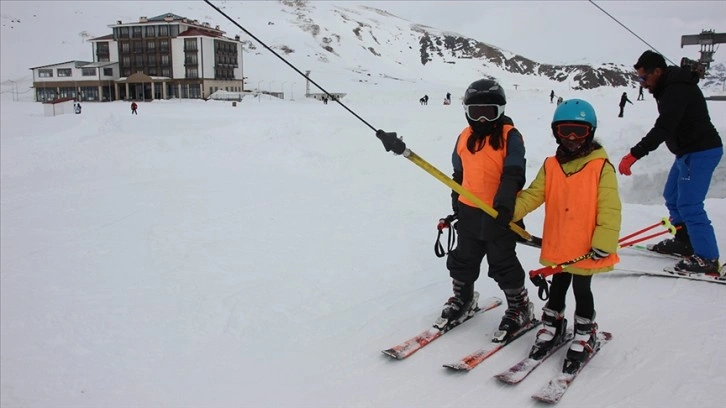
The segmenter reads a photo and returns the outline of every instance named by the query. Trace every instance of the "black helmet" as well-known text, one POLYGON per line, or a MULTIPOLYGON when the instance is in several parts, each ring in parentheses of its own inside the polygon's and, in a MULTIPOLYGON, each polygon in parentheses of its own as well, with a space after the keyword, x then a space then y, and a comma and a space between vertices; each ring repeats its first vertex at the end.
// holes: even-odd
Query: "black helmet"
POLYGON ((492 79, 480 79, 470 84, 467 89, 464 96, 464 105, 473 104, 489 104, 506 105, 506 97, 503 89, 497 81, 492 79))

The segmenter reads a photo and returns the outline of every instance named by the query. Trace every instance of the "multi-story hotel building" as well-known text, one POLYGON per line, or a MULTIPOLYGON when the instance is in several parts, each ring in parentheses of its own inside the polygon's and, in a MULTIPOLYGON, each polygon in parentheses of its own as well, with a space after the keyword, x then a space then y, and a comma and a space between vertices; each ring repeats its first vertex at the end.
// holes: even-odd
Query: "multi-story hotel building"
POLYGON ((89 40, 92 45, 93 61, 71 61, 32 68, 36 101, 46 101, 70 96, 83 101, 145 100, 175 98, 203 98, 220 89, 232 92, 243 92, 244 86, 242 44, 238 35, 233 39, 225 37, 218 25, 213 28, 208 24, 169 13, 151 18, 141 17, 138 22, 123 24, 121 20, 110 26, 114 33, 89 40))

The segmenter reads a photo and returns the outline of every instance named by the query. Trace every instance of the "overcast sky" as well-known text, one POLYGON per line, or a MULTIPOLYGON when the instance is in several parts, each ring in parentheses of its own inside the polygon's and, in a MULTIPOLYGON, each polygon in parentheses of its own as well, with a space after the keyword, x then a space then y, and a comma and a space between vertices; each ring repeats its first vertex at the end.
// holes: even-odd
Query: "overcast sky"
MULTIPOLYGON (((500 47, 540 62, 555 63, 572 63, 573 47, 584 61, 610 62, 633 64, 648 46, 587 0, 571 1, 378 1, 356 2, 384 9, 410 21, 425 23, 440 29, 454 31, 500 47), (537 37, 518 34, 537 32, 537 37)), ((726 1, 595 1, 597 5, 614 17, 675 63, 679 63, 682 56, 699 59, 699 46, 680 47, 681 35, 698 34, 704 29, 726 32, 726 1)), ((726 62, 726 45, 714 55, 716 62, 726 62)))

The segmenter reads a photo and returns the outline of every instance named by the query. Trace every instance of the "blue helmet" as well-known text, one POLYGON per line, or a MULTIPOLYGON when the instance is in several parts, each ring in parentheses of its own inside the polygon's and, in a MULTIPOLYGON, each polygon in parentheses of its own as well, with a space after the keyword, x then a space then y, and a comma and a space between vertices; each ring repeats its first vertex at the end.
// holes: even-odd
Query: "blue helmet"
POLYGON ((588 123, 594 131, 597 126, 597 117, 594 109, 590 103, 580 99, 569 99, 559 104, 555 111, 552 121, 553 124, 564 121, 584 122, 588 123))

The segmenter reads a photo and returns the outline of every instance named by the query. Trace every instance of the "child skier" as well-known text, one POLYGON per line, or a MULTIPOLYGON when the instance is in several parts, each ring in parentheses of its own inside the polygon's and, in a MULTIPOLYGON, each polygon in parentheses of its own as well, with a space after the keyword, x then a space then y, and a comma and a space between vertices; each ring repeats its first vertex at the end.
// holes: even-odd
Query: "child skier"
POLYGON ((452 192, 452 207, 458 218, 457 228, 459 239, 457 247, 448 254, 447 267, 452 280, 454 295, 446 303, 441 315, 442 321, 448 323, 458 321, 472 314, 477 306, 477 295, 474 290, 474 284, 480 275, 481 263, 486 255, 488 266, 488 276, 494 279, 505 294, 508 306, 493 339, 498 342, 505 342, 518 331, 530 325, 534 315, 525 284, 525 272, 517 257, 516 250, 516 235, 506 227, 512 218, 516 196, 524 185, 526 164, 524 142, 521 134, 514 126, 512 119, 504 114, 507 101, 503 88, 495 79, 480 79, 469 85, 464 96, 465 115, 468 125, 459 135, 452 155, 453 179, 498 211, 496 220, 486 214, 473 203, 456 192, 452 192))
POLYGON ((592 276, 596 273, 610 271, 619 260, 616 253, 621 222, 621 205, 614 166, 609 162, 605 149, 593 139, 597 124, 596 112, 588 102, 578 99, 570 99, 558 105, 552 121, 552 130, 558 146, 555 155, 546 159, 532 184, 517 197, 513 220, 519 220, 545 202, 545 213, 540 261, 543 265, 556 265, 589 253, 592 257, 573 264, 560 273, 553 275, 549 300, 543 309, 543 327, 538 333, 529 357, 541 358, 553 347, 563 341, 568 321, 564 317, 566 294, 572 282, 576 305, 574 320, 575 336, 567 353, 563 372, 576 372, 595 346, 597 329, 593 296, 590 288, 592 276))

